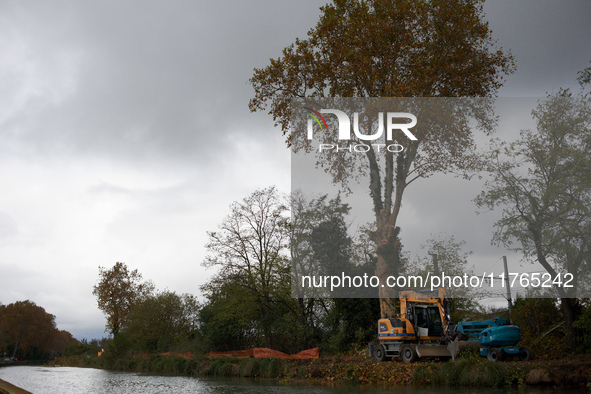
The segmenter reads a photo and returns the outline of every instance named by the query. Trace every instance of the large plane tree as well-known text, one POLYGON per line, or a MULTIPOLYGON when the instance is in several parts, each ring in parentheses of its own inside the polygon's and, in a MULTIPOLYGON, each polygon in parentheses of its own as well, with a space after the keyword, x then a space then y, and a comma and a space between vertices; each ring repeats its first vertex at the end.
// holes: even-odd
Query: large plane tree
MULTIPOLYGON (((308 33, 308 38, 301 39, 284 49, 281 57, 271 60, 268 66, 255 70, 251 81, 255 94, 249 104, 251 111, 268 110, 287 138, 287 145, 298 151, 297 139, 306 137, 291 132, 291 98, 350 97, 492 97, 503 83, 503 77, 514 70, 512 56, 495 47, 488 24, 484 19, 482 0, 336 0, 321 8, 320 20, 308 33)), ((474 165, 474 161, 465 159, 475 151, 470 127, 458 127, 420 135, 417 141, 411 141, 403 152, 387 152, 380 159, 372 146, 365 155, 366 164, 362 167, 339 165, 339 171, 330 171, 334 154, 319 158, 319 164, 332 174, 334 183, 345 185, 351 179, 358 179, 361 168, 368 182, 376 221, 376 231, 371 234, 378 256, 376 274, 383 281, 388 274, 399 271, 394 258, 399 247, 397 219, 406 187, 415 180, 428 177, 434 173, 452 171, 464 174, 474 165)), ((391 294, 380 289, 380 304, 383 317, 394 313, 388 300, 391 294)))

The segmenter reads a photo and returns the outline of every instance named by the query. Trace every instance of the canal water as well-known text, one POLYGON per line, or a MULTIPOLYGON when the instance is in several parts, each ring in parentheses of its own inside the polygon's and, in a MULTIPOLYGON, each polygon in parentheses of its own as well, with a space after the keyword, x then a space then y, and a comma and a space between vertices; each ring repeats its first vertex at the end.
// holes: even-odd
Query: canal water
POLYGON ((177 393, 257 393, 264 392, 268 394, 308 393, 317 394, 342 393, 389 393, 393 392, 403 394, 492 394, 519 393, 544 394, 552 392, 547 390, 529 389, 523 391, 511 390, 424 388, 401 387, 397 388, 357 387, 344 386, 330 387, 303 385, 283 385, 267 381, 255 381, 247 379, 198 378, 175 376, 160 376, 110 371, 88 368, 58 367, 25 366, 0 367, 0 378, 35 394, 96 394, 177 393))

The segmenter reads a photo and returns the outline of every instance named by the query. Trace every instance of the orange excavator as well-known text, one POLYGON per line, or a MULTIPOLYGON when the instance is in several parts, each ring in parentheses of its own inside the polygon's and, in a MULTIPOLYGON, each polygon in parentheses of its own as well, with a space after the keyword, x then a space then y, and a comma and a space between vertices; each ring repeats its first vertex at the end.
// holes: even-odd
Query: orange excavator
POLYGON ((394 316, 378 319, 378 343, 369 343, 369 353, 378 361, 383 361, 397 356, 406 362, 411 362, 420 357, 451 357, 452 354, 446 345, 451 341, 451 319, 450 315, 451 299, 449 291, 444 288, 439 288, 436 295, 426 295, 413 290, 399 292, 400 314, 394 316))

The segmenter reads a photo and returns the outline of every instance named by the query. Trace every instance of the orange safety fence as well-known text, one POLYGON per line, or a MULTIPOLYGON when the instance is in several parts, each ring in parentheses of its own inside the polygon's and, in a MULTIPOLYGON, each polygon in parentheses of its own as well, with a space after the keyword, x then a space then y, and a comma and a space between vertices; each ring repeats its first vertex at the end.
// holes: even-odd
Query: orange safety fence
MULTIPOLYGON (((181 357, 185 359, 189 359, 193 358, 193 354, 190 352, 182 354, 181 353, 171 352, 167 352, 163 353, 159 353, 159 355, 164 356, 176 356, 181 357)), ((134 354, 134 358, 144 358, 146 359, 151 357, 151 355, 149 354, 134 354)))
POLYGON ((206 356, 211 357, 222 357, 245 358, 253 357, 256 358, 272 358, 295 359, 318 359, 319 357, 318 347, 302 351, 294 355, 290 355, 268 348, 254 348, 246 350, 236 351, 214 352, 207 353, 206 356))

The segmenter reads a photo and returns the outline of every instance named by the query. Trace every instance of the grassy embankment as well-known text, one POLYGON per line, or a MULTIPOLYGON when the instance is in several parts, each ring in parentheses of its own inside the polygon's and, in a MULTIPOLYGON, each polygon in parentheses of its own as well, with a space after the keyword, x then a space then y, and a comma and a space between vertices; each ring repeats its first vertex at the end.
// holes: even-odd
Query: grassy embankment
POLYGON ((250 378, 269 378, 285 384, 289 383, 375 385, 419 385, 479 387, 523 387, 527 385, 572 386, 591 388, 591 355, 577 356, 559 360, 543 360, 523 362, 511 361, 493 363, 485 359, 472 355, 456 361, 440 362, 420 362, 409 364, 398 361, 378 363, 364 356, 340 356, 309 360, 260 359, 250 358, 246 359, 194 357, 188 358, 169 356, 154 355, 147 358, 135 357, 125 357, 116 359, 76 357, 55 359, 51 364, 56 365, 102 368, 121 371, 168 375, 241 377, 250 378))

